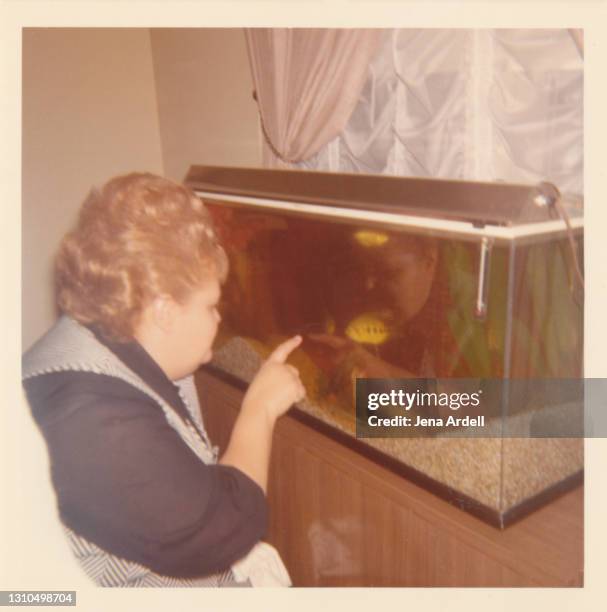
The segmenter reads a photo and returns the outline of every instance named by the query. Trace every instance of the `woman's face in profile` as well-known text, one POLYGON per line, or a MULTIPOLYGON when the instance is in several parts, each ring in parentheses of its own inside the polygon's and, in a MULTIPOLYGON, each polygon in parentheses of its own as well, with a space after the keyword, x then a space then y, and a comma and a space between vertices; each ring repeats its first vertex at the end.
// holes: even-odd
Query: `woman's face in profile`
POLYGON ((218 304, 221 293, 220 285, 217 279, 210 279, 200 288, 191 293, 185 303, 178 305, 175 311, 173 330, 170 340, 171 346, 171 353, 175 371, 180 373, 179 377, 183 377, 192 373, 201 365, 210 361, 212 357, 212 345, 216 335, 221 318, 218 311, 218 304))

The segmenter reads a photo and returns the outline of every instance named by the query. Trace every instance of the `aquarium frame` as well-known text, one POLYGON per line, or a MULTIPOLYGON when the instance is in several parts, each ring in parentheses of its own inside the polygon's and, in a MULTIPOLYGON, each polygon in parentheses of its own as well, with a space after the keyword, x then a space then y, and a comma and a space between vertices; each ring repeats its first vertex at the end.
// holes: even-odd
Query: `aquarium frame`
MULTIPOLYGON (((326 206, 293 201, 277 200, 247 196, 225 194, 194 189, 195 193, 204 201, 224 203, 261 210, 268 209, 298 216, 313 217, 327 217, 338 221, 355 222, 412 231, 435 236, 454 238, 478 242, 484 239, 491 239, 500 245, 509 244, 524 244, 540 242, 567 235, 568 229, 564 220, 558 219, 513 226, 486 225, 479 227, 470 222, 394 213, 339 207, 326 206)), ((572 217, 570 223, 574 234, 579 235, 583 230, 583 217, 572 217)))

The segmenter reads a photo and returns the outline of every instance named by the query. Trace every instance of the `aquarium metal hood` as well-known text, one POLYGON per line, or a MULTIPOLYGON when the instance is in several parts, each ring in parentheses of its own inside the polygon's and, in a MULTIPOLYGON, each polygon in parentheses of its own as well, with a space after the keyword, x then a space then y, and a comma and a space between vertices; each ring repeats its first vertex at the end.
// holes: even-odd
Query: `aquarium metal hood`
POLYGON ((289 211, 294 214, 321 216, 358 220, 362 223, 389 224, 438 235, 453 235, 475 239, 489 238, 502 242, 535 240, 569 231, 555 204, 558 199, 568 216, 571 230, 580 230, 583 226, 583 202, 580 196, 561 196, 553 185, 545 183, 535 186, 378 175, 350 174, 296 170, 191 166, 185 181, 199 196, 241 205, 289 211))

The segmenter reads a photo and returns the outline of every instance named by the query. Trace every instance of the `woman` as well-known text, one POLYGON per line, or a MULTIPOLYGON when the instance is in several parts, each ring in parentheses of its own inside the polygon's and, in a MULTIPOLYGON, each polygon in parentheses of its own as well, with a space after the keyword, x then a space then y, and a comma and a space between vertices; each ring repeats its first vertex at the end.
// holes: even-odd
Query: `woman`
POLYGON ((289 584, 288 575, 274 548, 259 543, 268 520, 265 496, 273 428, 277 418, 305 394, 297 370, 284 362, 302 340, 297 336, 281 344, 263 365, 247 391, 226 452, 217 462, 217 452, 206 436, 191 374, 210 359, 219 321, 220 285, 227 275, 227 261, 202 202, 187 188, 151 174, 133 174, 113 179, 85 200, 75 229, 64 238, 56 262, 56 291, 62 318, 23 356, 23 381, 32 412, 47 442, 60 516, 72 548, 87 573, 101 586, 232 586, 238 584, 289 584))

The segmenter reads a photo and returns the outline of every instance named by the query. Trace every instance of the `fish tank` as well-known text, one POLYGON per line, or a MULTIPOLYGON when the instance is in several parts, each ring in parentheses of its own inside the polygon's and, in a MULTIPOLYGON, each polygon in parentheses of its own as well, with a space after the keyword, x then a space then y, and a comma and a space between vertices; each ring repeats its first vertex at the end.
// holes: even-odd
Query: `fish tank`
POLYGON ((558 389, 563 380, 583 381, 583 198, 560 194, 551 184, 521 185, 289 170, 191 166, 185 181, 205 202, 230 261, 230 272, 224 287, 221 305, 222 323, 211 368, 246 383, 277 344, 298 333, 304 341, 288 360, 299 369, 308 396, 293 410, 302 419, 496 525, 503 526, 581 481, 583 470, 583 436, 571 430, 572 415, 580 416, 580 398, 530 392, 532 382, 543 381, 543 390, 558 389), (497 381, 499 390, 490 397, 486 429, 475 435, 464 426, 447 434, 432 428, 410 435, 357 437, 356 382, 362 379, 433 379, 449 389, 464 380, 497 381))

